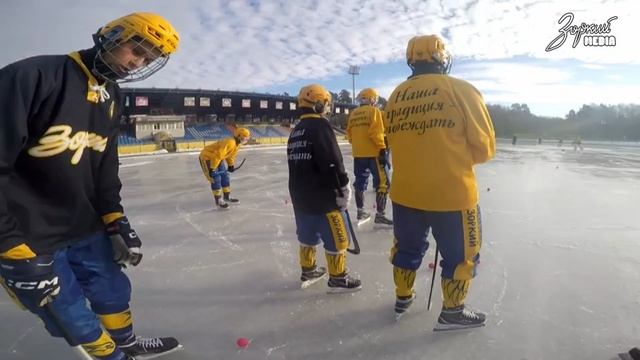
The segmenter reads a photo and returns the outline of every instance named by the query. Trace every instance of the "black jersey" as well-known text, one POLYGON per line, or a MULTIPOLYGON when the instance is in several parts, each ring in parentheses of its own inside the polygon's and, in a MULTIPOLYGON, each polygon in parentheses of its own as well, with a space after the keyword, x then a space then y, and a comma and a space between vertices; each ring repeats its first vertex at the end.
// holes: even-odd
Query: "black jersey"
POLYGON ((122 212, 119 195, 121 184, 118 175, 117 135, 120 115, 120 90, 117 84, 109 84, 101 91, 96 80, 84 64, 92 64, 95 50, 91 49, 67 55, 33 57, 16 62, 0 69, 0 253, 25 242, 36 254, 48 253, 72 243, 79 238, 104 228, 101 219, 103 215, 122 212))
POLYGON ((301 116, 300 121, 290 135, 287 148, 289 172, 289 190, 294 210, 314 214, 322 214, 338 209, 336 202, 336 190, 348 184, 348 177, 345 171, 342 156, 334 132, 327 120, 316 114, 306 114, 301 116))

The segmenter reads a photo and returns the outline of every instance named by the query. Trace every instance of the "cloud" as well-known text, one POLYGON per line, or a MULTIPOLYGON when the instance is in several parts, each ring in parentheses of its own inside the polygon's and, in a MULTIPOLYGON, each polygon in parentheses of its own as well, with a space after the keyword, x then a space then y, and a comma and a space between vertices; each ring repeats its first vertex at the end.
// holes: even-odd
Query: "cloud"
MULTIPOLYGON (((5 0, 0 5, 0 22, 6 30, 0 34, 3 51, 0 55, 0 66, 23 57, 40 53, 64 53, 91 45, 90 34, 107 21, 130 12, 143 10, 157 12, 168 18, 180 32, 182 39, 180 49, 161 73, 135 86, 151 86, 251 90, 307 79, 320 79, 342 73, 347 64, 383 64, 403 59, 407 40, 416 34, 439 33, 447 39, 454 54, 461 59, 493 60, 524 56, 546 59, 580 59, 596 66, 611 63, 640 63, 640 53, 636 51, 634 38, 639 5, 633 0, 617 1, 573 0, 561 2, 515 0, 507 2, 497 0, 479 1, 475 0, 443 1, 406 0, 392 1, 376 0, 366 1, 338 0, 308 1, 271 0, 267 1, 227 0, 138 1, 112 0, 107 3, 65 0, 46 2, 34 0, 5 0), (620 17, 612 24, 612 32, 618 39, 617 46, 604 49, 587 48, 583 46, 571 47, 571 37, 560 49, 545 53, 544 48, 558 33, 560 16, 568 10, 575 12, 575 22, 602 23, 615 14, 620 17)), ((563 76, 556 72, 548 76, 563 76)))

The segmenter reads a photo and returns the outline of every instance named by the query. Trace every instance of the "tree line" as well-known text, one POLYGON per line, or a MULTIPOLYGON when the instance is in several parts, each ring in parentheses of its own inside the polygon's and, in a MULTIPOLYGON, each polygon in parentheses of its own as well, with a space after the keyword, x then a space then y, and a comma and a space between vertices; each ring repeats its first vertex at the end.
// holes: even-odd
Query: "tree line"
MULTIPOLYGON (((493 122, 497 137, 508 138, 515 136, 526 138, 559 139, 571 140, 577 138, 595 140, 640 141, 640 105, 632 104, 607 105, 601 104, 586 104, 576 111, 572 110, 564 117, 552 117, 540 116, 533 114, 526 103, 515 103, 508 106, 493 104, 488 104, 487 107, 493 122)), ((331 93, 334 101, 341 103, 352 103, 351 92, 344 89, 337 93, 331 93)), ((348 116, 336 114, 332 119, 332 123, 339 128, 346 128, 348 116)), ((380 97, 377 105, 384 109, 387 101, 384 97, 380 97)))

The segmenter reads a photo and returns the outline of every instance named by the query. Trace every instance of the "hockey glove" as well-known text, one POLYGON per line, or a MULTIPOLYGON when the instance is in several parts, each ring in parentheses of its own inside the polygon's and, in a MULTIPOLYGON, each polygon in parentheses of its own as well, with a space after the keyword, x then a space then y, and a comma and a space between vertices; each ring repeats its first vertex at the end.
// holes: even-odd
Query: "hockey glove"
POLYGON ((386 167, 388 164, 388 154, 386 149, 380 149, 378 157, 378 160, 380 164, 382 167, 386 167))
POLYGON ((343 211, 347 209, 349 205, 351 198, 351 189, 349 185, 349 183, 346 184, 346 185, 342 187, 338 190, 336 190, 336 201, 337 205, 341 211, 343 211))
POLYGON ((10 292, 14 293, 19 299, 27 299, 34 302, 37 306, 42 307, 51 301, 59 294, 60 290, 59 278, 54 271, 54 257, 51 255, 42 255, 31 258, 15 260, 13 259, 0 259, 0 273, 4 280, 4 284, 10 292))
POLYGON ((235 166, 233 165, 229 165, 227 169, 227 171, 231 173, 235 171, 235 166))
POLYGON ((142 258, 142 254, 140 249, 142 244, 140 239, 135 231, 131 228, 127 217, 123 216, 107 225, 107 232, 111 240, 114 253, 114 261, 125 267, 129 265, 135 266, 139 264, 142 258))

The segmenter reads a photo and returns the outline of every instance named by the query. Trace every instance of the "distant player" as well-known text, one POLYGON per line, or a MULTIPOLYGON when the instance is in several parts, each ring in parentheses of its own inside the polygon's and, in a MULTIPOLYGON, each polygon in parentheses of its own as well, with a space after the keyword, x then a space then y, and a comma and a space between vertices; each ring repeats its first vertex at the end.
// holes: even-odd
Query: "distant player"
MULTIPOLYGON (((130 308, 131 283, 121 268, 139 265, 142 258, 141 241, 124 214, 120 196, 121 183, 118 174, 117 136, 123 104, 118 83, 143 80, 161 69, 178 47, 179 39, 177 32, 167 20, 156 14, 137 12, 110 22, 94 33, 94 47, 65 55, 39 56, 19 61, 0 69, 0 213, 0 281, 14 300, 42 319, 48 332, 55 337, 65 336, 72 346, 80 345, 94 358, 105 360, 132 359, 139 356, 166 354, 182 347, 175 338, 143 338, 135 336, 130 308)), ((42 354, 43 358, 62 358, 53 354, 42 354)))
POLYGON ((313 84, 301 88, 298 97, 298 107, 301 114, 300 121, 291 133, 288 142, 289 191, 292 201, 300 247, 299 254, 302 271, 301 279, 303 288, 323 278, 326 272, 325 268, 316 265, 316 246, 323 242, 330 276, 328 282, 329 292, 353 292, 361 289, 361 282, 347 274, 346 259, 346 251, 350 242, 350 225, 346 213, 350 198, 349 180, 344 168, 342 155, 332 128, 325 116, 331 111, 331 95, 322 85, 313 84))
POLYGON ((354 170, 355 180, 354 185, 357 210, 357 219, 359 223, 367 221, 371 216, 364 209, 364 193, 367 189, 369 176, 373 175, 373 185, 376 191, 376 210, 375 223, 387 225, 393 225, 393 221, 385 217, 385 213, 388 191, 390 186, 388 156, 385 141, 383 115, 376 105, 378 100, 378 94, 376 90, 371 88, 365 88, 357 96, 360 106, 352 110, 349 116, 347 130, 347 137, 352 146, 352 151, 354 159, 354 170))
POLYGON ((240 146, 245 144, 249 141, 251 134, 247 128, 239 127, 234 130, 234 136, 217 141, 217 142, 207 146, 201 151, 199 158, 200 164, 203 172, 210 184, 216 205, 220 208, 225 209, 229 208, 229 203, 239 203, 238 199, 229 197, 231 192, 229 173, 235 171, 235 160, 240 146))
POLYGON ((391 191, 394 219, 394 244, 391 253, 396 294, 395 313, 400 317, 415 299, 414 284, 416 273, 428 248, 427 236, 431 228, 442 258, 441 282, 443 298, 442 309, 434 330, 449 330, 482 326, 485 322, 485 314, 465 307, 465 300, 474 276, 482 242, 481 224, 477 185, 473 166, 487 161, 495 155, 495 135, 493 125, 481 94, 469 82, 448 76, 451 60, 444 43, 437 35, 413 37, 408 43, 406 56, 413 74, 393 91, 386 106, 386 132, 394 163, 394 183, 391 191))

